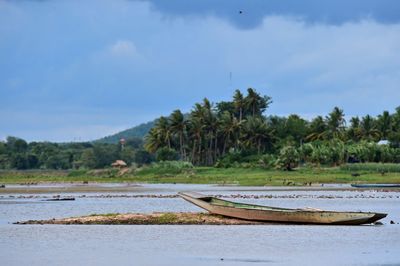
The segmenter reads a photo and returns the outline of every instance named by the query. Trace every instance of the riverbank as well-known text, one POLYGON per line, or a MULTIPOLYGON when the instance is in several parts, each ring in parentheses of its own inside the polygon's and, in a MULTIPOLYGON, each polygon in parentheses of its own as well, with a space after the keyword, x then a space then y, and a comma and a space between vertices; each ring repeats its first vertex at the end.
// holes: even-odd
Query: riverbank
POLYGON ((393 172, 383 173, 375 171, 359 171, 355 172, 338 168, 300 168, 293 171, 268 170, 260 168, 225 168, 203 167, 196 167, 188 169, 154 169, 145 167, 138 169, 128 169, 123 172, 112 169, 105 169, 86 171, 43 171, 39 170, 19 171, 0 171, 0 184, 20 184, 33 185, 43 183, 80 183, 84 184, 96 182, 97 183, 171 183, 194 184, 240 185, 241 186, 311 186, 319 184, 382 183, 400 183, 400 173, 393 172))
POLYGON ((259 222, 242 220, 205 213, 193 213, 187 212, 175 213, 167 212, 165 213, 154 213, 148 214, 138 213, 120 214, 116 213, 102 214, 94 214, 87 216, 57 219, 43 220, 32 220, 20 222, 16 222, 15 224, 59 224, 70 225, 74 224, 85 225, 101 225, 99 224, 108 225, 122 225, 126 224, 133 225, 243 225, 266 224, 259 222))

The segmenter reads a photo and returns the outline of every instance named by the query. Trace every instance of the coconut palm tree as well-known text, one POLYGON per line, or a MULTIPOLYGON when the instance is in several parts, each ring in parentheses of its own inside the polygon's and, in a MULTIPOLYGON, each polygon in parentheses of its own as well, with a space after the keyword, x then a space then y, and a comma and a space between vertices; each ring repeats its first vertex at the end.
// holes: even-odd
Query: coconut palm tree
POLYGON ((223 144, 222 155, 224 155, 225 154, 227 149, 229 149, 233 144, 237 149, 238 142, 240 135, 240 131, 242 124, 245 120, 240 121, 234 116, 228 112, 224 112, 221 116, 220 119, 220 123, 219 132, 221 133, 223 140, 223 144))
POLYGON ((380 134, 383 139, 387 139, 392 129, 392 118, 389 113, 388 111, 384 111, 381 115, 378 115, 377 124, 378 129, 380 132, 380 134))
POLYGON ((347 131, 348 140, 349 139, 356 141, 359 141, 362 137, 361 121, 360 120, 358 116, 354 117, 353 116, 350 120, 350 126, 347 131))
POLYGON ((155 153, 158 149, 162 147, 163 142, 159 137, 159 135, 155 127, 153 127, 145 137, 145 141, 144 146, 145 150, 151 153, 155 153))
POLYGON ((246 115, 257 116, 261 116, 262 114, 272 101, 271 102, 271 97, 267 96, 262 97, 252 88, 248 88, 247 92, 247 96, 244 98, 244 102, 246 109, 246 115))
POLYGON ((363 138, 363 139, 371 141, 372 140, 378 140, 380 137, 380 133, 378 129, 377 130, 376 122, 370 115, 366 115, 366 116, 362 118, 361 125, 361 130, 363 138))
POLYGON ((243 115, 243 111, 245 107, 245 103, 243 95, 240 91, 241 90, 236 90, 234 95, 233 97, 233 101, 235 109, 235 110, 239 115, 239 121, 242 121, 243 115))
POLYGON ((324 139, 325 133, 327 130, 327 126, 322 116, 316 116, 311 122, 309 128, 310 133, 307 135, 306 140, 312 141, 324 139))
POLYGON ((171 148, 171 138, 172 134, 170 126, 169 121, 166 117, 162 116, 156 121, 155 126, 156 127, 154 127, 159 139, 162 141, 163 146, 167 146, 170 150, 171 148))
POLYGON ((187 124, 186 120, 185 120, 184 116, 180 110, 176 110, 174 111, 173 111, 169 118, 170 122, 170 129, 172 134, 178 136, 179 140, 179 145, 180 155, 181 159, 186 160, 186 152, 184 148, 184 138, 186 130, 187 124))
POLYGON ((331 113, 326 117, 327 130, 325 134, 325 138, 327 139, 334 138, 343 139, 344 135, 345 125, 346 123, 343 110, 335 106, 331 113))
POLYGON ((191 155, 191 162, 194 164, 200 164, 201 158, 202 144, 203 134, 203 130, 204 126, 200 118, 199 118, 195 116, 191 116, 188 122, 188 132, 189 138, 191 141, 192 150, 191 155))
POLYGON ((264 150, 266 146, 272 143, 272 135, 270 130, 266 122, 262 118, 258 117, 249 117, 244 125, 243 134, 244 144, 249 148, 256 148, 259 155, 264 150))

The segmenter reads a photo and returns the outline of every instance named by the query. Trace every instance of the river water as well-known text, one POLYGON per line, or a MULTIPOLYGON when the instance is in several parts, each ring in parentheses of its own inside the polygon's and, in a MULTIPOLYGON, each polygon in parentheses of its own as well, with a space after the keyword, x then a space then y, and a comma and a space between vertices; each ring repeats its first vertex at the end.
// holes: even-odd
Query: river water
POLYGON ((144 185, 131 191, 73 192, 59 193, 48 192, 32 193, 0 193, 0 247, 1 265, 185 265, 358 265, 400 265, 400 211, 400 192, 393 191, 325 190, 314 189, 304 190, 293 190, 269 188, 222 187, 205 185, 144 185), (383 225, 351 226, 281 225, 238 225, 234 226, 184 225, 14 225, 13 222, 34 219, 48 219, 101 213, 154 212, 181 212, 200 211, 200 209, 179 198, 170 197, 183 190, 201 191, 206 194, 246 198, 234 198, 230 200, 266 205, 295 208, 310 207, 333 210, 372 211, 388 213, 388 217, 382 220, 383 225), (42 201, 56 195, 76 197, 76 201, 42 201), (160 195, 163 197, 151 197, 147 195, 160 195))

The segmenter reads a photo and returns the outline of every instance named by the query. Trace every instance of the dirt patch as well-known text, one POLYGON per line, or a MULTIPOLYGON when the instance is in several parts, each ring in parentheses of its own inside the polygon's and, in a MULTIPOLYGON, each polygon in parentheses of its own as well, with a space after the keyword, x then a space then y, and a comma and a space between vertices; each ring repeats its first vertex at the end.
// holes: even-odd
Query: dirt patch
POLYGON ((207 225, 243 225, 264 224, 261 222, 249 221, 205 213, 166 213, 159 213, 143 214, 139 213, 121 214, 95 214, 87 216, 58 219, 42 220, 32 220, 14 223, 16 224, 83 224, 87 225, 94 224, 102 224, 106 225, 119 224, 142 225, 160 225, 164 224, 173 225, 198 225, 202 224, 207 225))

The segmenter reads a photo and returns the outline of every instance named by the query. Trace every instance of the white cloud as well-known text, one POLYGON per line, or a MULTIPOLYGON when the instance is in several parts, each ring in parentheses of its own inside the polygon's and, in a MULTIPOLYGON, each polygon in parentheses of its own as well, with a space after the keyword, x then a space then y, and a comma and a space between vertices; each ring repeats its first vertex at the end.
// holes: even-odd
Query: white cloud
MULTIPOLYGON (((4 44, 0 50, 0 92, 4 92, 0 98, 0 121, 6 119, 5 108, 11 110, 9 117, 14 117, 8 124, 0 122, 0 137, 6 133, 48 139, 73 137, 92 138, 107 134, 114 129, 101 129, 99 125, 122 125, 145 121, 152 113, 165 114, 177 108, 189 110, 195 102, 207 97, 212 101, 229 100, 235 88, 245 89, 250 86, 265 94, 272 96, 274 101, 267 114, 286 114, 295 113, 312 117, 316 114, 326 114, 336 105, 344 109, 346 114, 376 114, 385 109, 392 111, 399 104, 400 92, 400 24, 384 24, 373 20, 355 21, 336 25, 304 22, 300 19, 284 16, 266 16, 259 27, 246 30, 239 29, 220 17, 211 14, 206 16, 166 17, 143 2, 125 1, 100 1, 94 10, 91 4, 72 1, 46 1, 39 5, 30 6, 28 1, 11 1, 12 5, 20 7, 20 16, 6 10, 7 16, 0 16, 0 39, 4 44), (76 118, 54 124, 43 113, 54 113, 52 102, 64 106, 70 104, 81 108, 80 117, 95 106, 104 110, 98 118, 86 117, 84 122, 78 122, 76 118), (34 107, 41 111, 37 116, 37 133, 28 131, 27 125, 32 119, 29 115, 34 107), (24 112, 19 119, 14 119, 17 111, 24 112), (54 6, 54 17, 43 16, 44 12, 53 14, 54 6), (62 123, 68 124, 65 135, 62 123), (75 18, 64 14, 77 13, 75 18), (79 128, 79 132, 72 132, 73 127, 79 128), (108 112, 113 112, 113 117, 106 116, 108 112), (71 31, 71 25, 80 25, 71 31), (85 129, 86 124, 93 126, 85 129)), ((70 111, 59 112, 59 117, 65 117, 70 111)))
POLYGON ((114 44, 110 46, 110 51, 112 55, 120 57, 134 57, 138 55, 138 53, 137 49, 135 45, 132 41, 124 40, 119 40, 114 43, 114 44))

